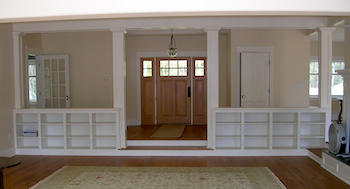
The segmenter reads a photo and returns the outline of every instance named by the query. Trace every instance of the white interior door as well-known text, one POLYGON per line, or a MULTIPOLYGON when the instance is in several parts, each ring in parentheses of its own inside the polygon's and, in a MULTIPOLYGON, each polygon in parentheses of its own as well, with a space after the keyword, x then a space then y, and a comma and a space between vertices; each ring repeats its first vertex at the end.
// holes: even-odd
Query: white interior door
POLYGON ((269 70, 270 70, 269 65, 269 53, 241 53, 241 107, 269 107, 269 75, 270 75, 269 70))
POLYGON ((70 108, 69 87, 69 60, 68 55, 43 55, 36 57, 37 64, 38 78, 39 78, 38 85, 38 103, 39 101, 38 107, 43 108, 70 108))

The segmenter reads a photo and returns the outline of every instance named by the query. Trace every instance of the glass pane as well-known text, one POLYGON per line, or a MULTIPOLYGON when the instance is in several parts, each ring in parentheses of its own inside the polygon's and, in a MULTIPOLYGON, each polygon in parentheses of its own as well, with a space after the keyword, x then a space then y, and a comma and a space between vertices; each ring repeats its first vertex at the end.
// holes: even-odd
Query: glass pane
POLYGON ((333 62, 332 65, 332 73, 337 73, 336 70, 341 70, 345 69, 345 63, 343 62, 333 62))
POLYGON ((53 108, 59 108, 58 103, 59 100, 57 99, 53 99, 53 108))
POLYGON ((58 84, 58 74, 56 73, 52 73, 52 84, 58 84))
POLYGON ((44 60, 44 65, 45 75, 50 75, 51 69, 50 60, 44 60))
POLYGON ((152 68, 152 61, 143 61, 143 68, 152 68))
POLYGON ((169 67, 169 63, 168 60, 161 60, 160 63, 160 68, 168 68, 169 67))
POLYGON ((52 71, 58 71, 58 70, 57 67, 58 69, 57 60, 56 59, 52 59, 52 71))
POLYGON ((195 68, 204 68, 204 60, 195 60, 195 68))
POLYGON ((318 95, 318 75, 310 75, 309 88, 309 95, 318 95))
POLYGON ((54 97, 58 97, 58 87, 52 87, 52 96, 54 97))
POLYGON ((170 60, 169 63, 170 64, 170 68, 177 68, 178 66, 178 61, 176 60, 170 60))
POLYGON ((45 102, 45 107, 47 108, 51 108, 51 100, 50 99, 46 99, 45 102))
POLYGON ((187 69, 179 69, 179 76, 187 76, 187 69))
POLYGON ((65 84, 65 73, 59 73, 59 84, 65 84))
POLYGON ((318 73, 318 62, 310 62, 310 73, 318 73))
POLYGON ((65 87, 66 86, 60 86, 60 97, 65 97, 66 96, 65 87))
POLYGON ((187 60, 179 60, 179 68, 187 68, 187 60))
POLYGON ((195 76, 204 76, 204 68, 196 68, 195 71, 195 76))
POLYGON ((167 69, 160 69, 160 76, 169 76, 169 70, 167 69))
POLYGON ((37 92, 36 81, 36 77, 30 77, 29 80, 29 101, 32 102, 37 102, 37 92))
POLYGON ((28 75, 31 76, 36 76, 36 65, 28 65, 28 75))
POLYGON ((50 85, 51 87, 51 82, 50 77, 45 77, 45 98, 50 98, 51 96, 51 88, 50 85))
POLYGON ((332 95, 343 95, 343 77, 340 75, 332 75, 332 86, 331 91, 332 95))
POLYGON ((65 99, 61 99, 60 102, 60 108, 66 108, 66 100, 65 99))
POLYGON ((178 69, 169 69, 170 73, 169 75, 172 76, 178 76, 178 69))
POLYGON ((59 71, 65 71, 65 59, 59 59, 59 71))
POLYGON ((152 77, 152 69, 143 69, 143 77, 152 77))

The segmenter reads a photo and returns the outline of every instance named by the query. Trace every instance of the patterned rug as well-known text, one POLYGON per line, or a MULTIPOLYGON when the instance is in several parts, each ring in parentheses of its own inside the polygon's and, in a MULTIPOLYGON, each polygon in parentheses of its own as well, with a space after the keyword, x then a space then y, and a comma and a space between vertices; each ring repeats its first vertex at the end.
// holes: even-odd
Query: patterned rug
POLYGON ((30 189, 39 189, 43 188, 48 189, 58 188, 73 189, 104 189, 121 188, 136 189, 138 188, 153 189, 157 188, 162 189, 176 189, 180 188, 191 189, 217 188, 254 189, 265 189, 286 188, 279 180, 268 168, 264 167, 128 167, 74 166, 65 166, 30 189))

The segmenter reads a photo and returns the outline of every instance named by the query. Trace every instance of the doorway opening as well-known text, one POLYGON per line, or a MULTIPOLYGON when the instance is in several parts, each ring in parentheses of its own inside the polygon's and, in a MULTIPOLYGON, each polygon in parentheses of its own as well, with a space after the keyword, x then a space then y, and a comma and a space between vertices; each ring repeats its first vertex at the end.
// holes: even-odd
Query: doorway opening
POLYGON ((207 101, 206 88, 206 57, 180 57, 174 58, 158 57, 152 58, 140 58, 141 84, 141 124, 140 128, 132 126, 128 132, 128 139, 146 139, 145 135, 150 135, 158 129, 160 125, 169 124, 185 124, 187 125, 183 135, 180 139, 187 140, 206 140, 207 107, 206 106, 207 101), (144 137, 141 137, 142 134, 135 134, 143 131, 149 134, 143 134, 144 137))

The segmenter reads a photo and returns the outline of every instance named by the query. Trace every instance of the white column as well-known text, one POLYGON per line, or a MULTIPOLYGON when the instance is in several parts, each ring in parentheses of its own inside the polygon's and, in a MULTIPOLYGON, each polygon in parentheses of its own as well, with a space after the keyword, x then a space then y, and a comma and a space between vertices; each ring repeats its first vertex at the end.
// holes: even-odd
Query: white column
POLYGON ((117 140, 117 147, 118 149, 122 148, 126 148, 126 128, 127 130, 126 121, 126 72, 125 49, 125 38, 124 36, 125 28, 119 28, 115 29, 111 29, 113 36, 113 74, 113 108, 120 108, 119 127, 119 136, 120 140, 117 140))
POLYGON ((339 70, 338 73, 343 76, 343 87, 344 85, 343 93, 343 110, 342 115, 343 120, 342 122, 346 127, 346 150, 345 148, 347 155, 349 152, 349 143, 350 141, 348 136, 350 136, 350 121, 349 117, 350 113, 350 69, 347 69, 343 70, 339 70))
POLYGON ((318 37, 319 49, 318 59, 319 63, 319 86, 318 103, 319 107, 326 107, 331 108, 331 99, 332 101, 331 92, 331 79, 332 73, 331 69, 332 57, 332 31, 336 28, 330 27, 324 27, 322 28, 318 28, 317 30, 319 38, 318 37))
POLYGON ((215 120, 213 120, 212 109, 218 107, 219 107, 219 33, 220 27, 206 27, 205 29, 207 33, 207 63, 206 67, 207 75, 207 143, 208 141, 207 148, 214 148, 215 140, 214 132, 214 128, 215 120))
POLYGON ((23 66, 22 55, 22 38, 25 34, 21 32, 13 32, 13 40, 14 46, 13 44, 14 52, 14 78, 15 98, 15 109, 24 108, 24 94, 22 90, 23 90, 23 71, 22 64, 23 66))
POLYGON ((319 52, 318 56, 319 66, 319 80, 318 103, 318 107, 327 108, 327 111, 325 120, 326 124, 325 133, 326 133, 325 140, 328 141, 328 132, 331 121, 332 99, 331 91, 332 69, 331 71, 332 57, 332 33, 335 28, 331 27, 323 27, 317 29, 318 34, 319 52))

